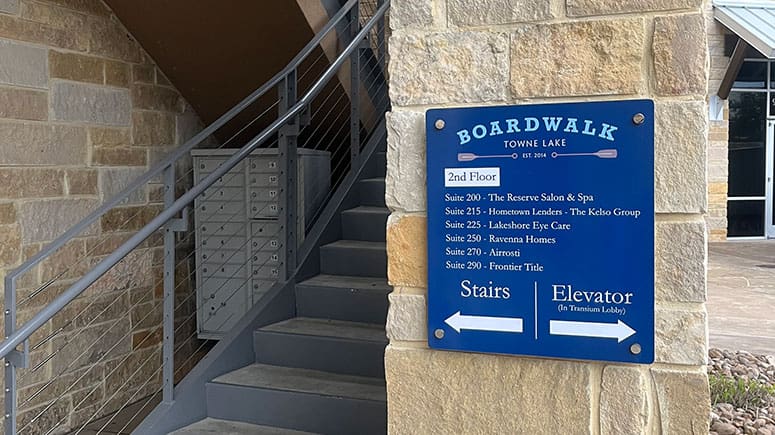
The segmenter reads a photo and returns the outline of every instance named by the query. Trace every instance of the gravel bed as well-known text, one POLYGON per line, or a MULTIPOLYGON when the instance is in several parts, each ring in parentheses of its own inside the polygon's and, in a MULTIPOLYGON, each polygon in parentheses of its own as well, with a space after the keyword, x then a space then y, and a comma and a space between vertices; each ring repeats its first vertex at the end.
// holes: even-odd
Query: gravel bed
MULTIPOLYGON (((757 409, 748 409, 736 408, 730 404, 721 403, 714 405, 710 417, 710 435, 732 435, 736 434, 755 435, 775 435, 775 401, 767 406, 757 409)), ((722 375, 734 379, 756 380, 761 383, 771 386, 775 385, 775 356, 758 355, 743 351, 734 351, 715 349, 709 349, 708 374, 722 375)))

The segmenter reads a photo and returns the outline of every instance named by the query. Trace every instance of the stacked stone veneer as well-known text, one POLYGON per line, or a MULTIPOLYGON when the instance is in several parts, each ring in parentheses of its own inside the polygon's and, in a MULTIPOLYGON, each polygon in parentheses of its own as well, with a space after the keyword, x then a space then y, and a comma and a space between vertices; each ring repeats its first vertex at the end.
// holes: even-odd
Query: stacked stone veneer
POLYGON ((387 328, 390 344, 385 353, 390 434, 506 433, 511 434, 708 434, 709 390, 705 371, 707 339, 705 300, 707 180, 706 172, 708 51, 706 33, 707 5, 701 0, 392 0, 389 79, 393 110, 388 115, 388 167, 386 200, 392 211, 387 230, 389 282, 393 285, 387 328), (437 351, 427 349, 426 293, 427 277, 424 110, 441 107, 621 99, 654 98, 656 114, 655 162, 656 252, 656 363, 642 366, 539 359, 437 351))
MULTIPOLYGON (((711 120, 708 132, 708 215, 706 219, 711 241, 726 241, 727 233, 728 153, 729 119, 729 109, 728 102, 724 100, 722 116, 720 120, 711 120)), ((708 88, 709 96, 716 95, 729 63, 729 57, 725 56, 725 35, 729 32, 719 23, 712 18, 712 14, 709 8, 707 17, 710 63, 709 84, 708 88)))
MULTIPOLYGON (((7 272, 40 249, 142 173, 172 147, 198 132, 200 122, 181 96, 100 0, 0 0, 0 271, 7 272)), ((32 365, 43 364, 36 370, 19 370, 19 428, 41 415, 23 431, 42 434, 57 426, 60 430, 77 425, 94 414, 104 414, 129 401, 140 399, 160 386, 161 300, 161 239, 157 234, 136 250, 33 336, 32 365)), ((34 314, 157 213, 163 189, 157 181, 134 194, 123 204, 19 280, 18 298, 23 301, 39 287, 51 282, 43 291, 19 307, 20 323, 34 314)), ((179 337, 190 337, 194 329, 190 298, 187 305, 179 304, 179 337)), ((187 283, 188 267, 180 267, 179 301, 186 299, 191 290, 187 283)), ((176 355, 180 362, 187 360, 194 346, 184 344, 176 355)))

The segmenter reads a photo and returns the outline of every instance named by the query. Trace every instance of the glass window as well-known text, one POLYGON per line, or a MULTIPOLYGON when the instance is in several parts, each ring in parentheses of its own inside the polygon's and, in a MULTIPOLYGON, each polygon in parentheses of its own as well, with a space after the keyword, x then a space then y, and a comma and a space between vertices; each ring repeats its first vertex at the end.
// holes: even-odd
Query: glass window
POLYGON ((746 200, 744 201, 728 201, 727 215, 728 219, 728 237, 759 237, 764 236, 764 208, 765 202, 762 200, 746 200))
MULTIPOLYGON (((770 87, 771 89, 775 89, 775 62, 770 62, 770 87)), ((775 113, 773 113, 773 116, 775 116, 775 113)))
POLYGON ((729 99, 730 120, 729 125, 729 174, 728 178, 729 188, 729 196, 765 196, 765 183, 766 123, 767 93, 731 92, 729 99))
POLYGON ((751 89, 766 89, 767 75, 767 62, 758 62, 746 61, 743 64, 732 88, 751 89))
POLYGON ((775 91, 769 93, 769 98, 768 96, 770 103, 769 105, 770 109, 769 116, 771 117, 775 117, 775 91))

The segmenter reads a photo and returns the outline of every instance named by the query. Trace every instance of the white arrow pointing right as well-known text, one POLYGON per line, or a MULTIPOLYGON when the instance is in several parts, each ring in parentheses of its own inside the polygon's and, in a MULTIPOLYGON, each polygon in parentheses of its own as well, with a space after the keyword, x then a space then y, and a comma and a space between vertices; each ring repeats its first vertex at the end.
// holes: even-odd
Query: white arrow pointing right
POLYGON ((588 322, 570 321, 550 320, 550 335, 574 336, 581 337, 604 338, 614 338, 620 343, 637 332, 619 319, 617 323, 606 323, 588 322))

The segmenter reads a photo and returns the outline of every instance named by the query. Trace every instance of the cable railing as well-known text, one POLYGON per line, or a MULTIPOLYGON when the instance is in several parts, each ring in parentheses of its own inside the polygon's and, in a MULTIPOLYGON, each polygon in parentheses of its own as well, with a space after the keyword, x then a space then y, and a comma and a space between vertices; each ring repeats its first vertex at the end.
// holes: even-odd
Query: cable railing
POLYGON ((226 331, 277 282, 291 280, 300 263, 299 247, 319 219, 323 208, 351 172, 364 162, 359 154, 372 135, 377 134, 389 103, 384 68, 385 44, 384 21, 389 2, 349 0, 284 69, 209 126, 168 155, 60 237, 36 251, 25 252, 27 260, 5 277, 5 339, 0 345, 0 356, 5 357, 5 434, 125 431, 160 401, 175 401, 174 386, 211 348, 217 335, 203 333, 203 325, 214 331, 226 331), (333 56, 322 48, 321 41, 334 32, 341 43, 333 56), (122 427, 116 427, 116 412, 131 408, 135 415, 122 427), (194 165, 198 156, 219 156, 218 165, 194 165), (326 162, 310 173, 306 161, 314 158, 326 162))

